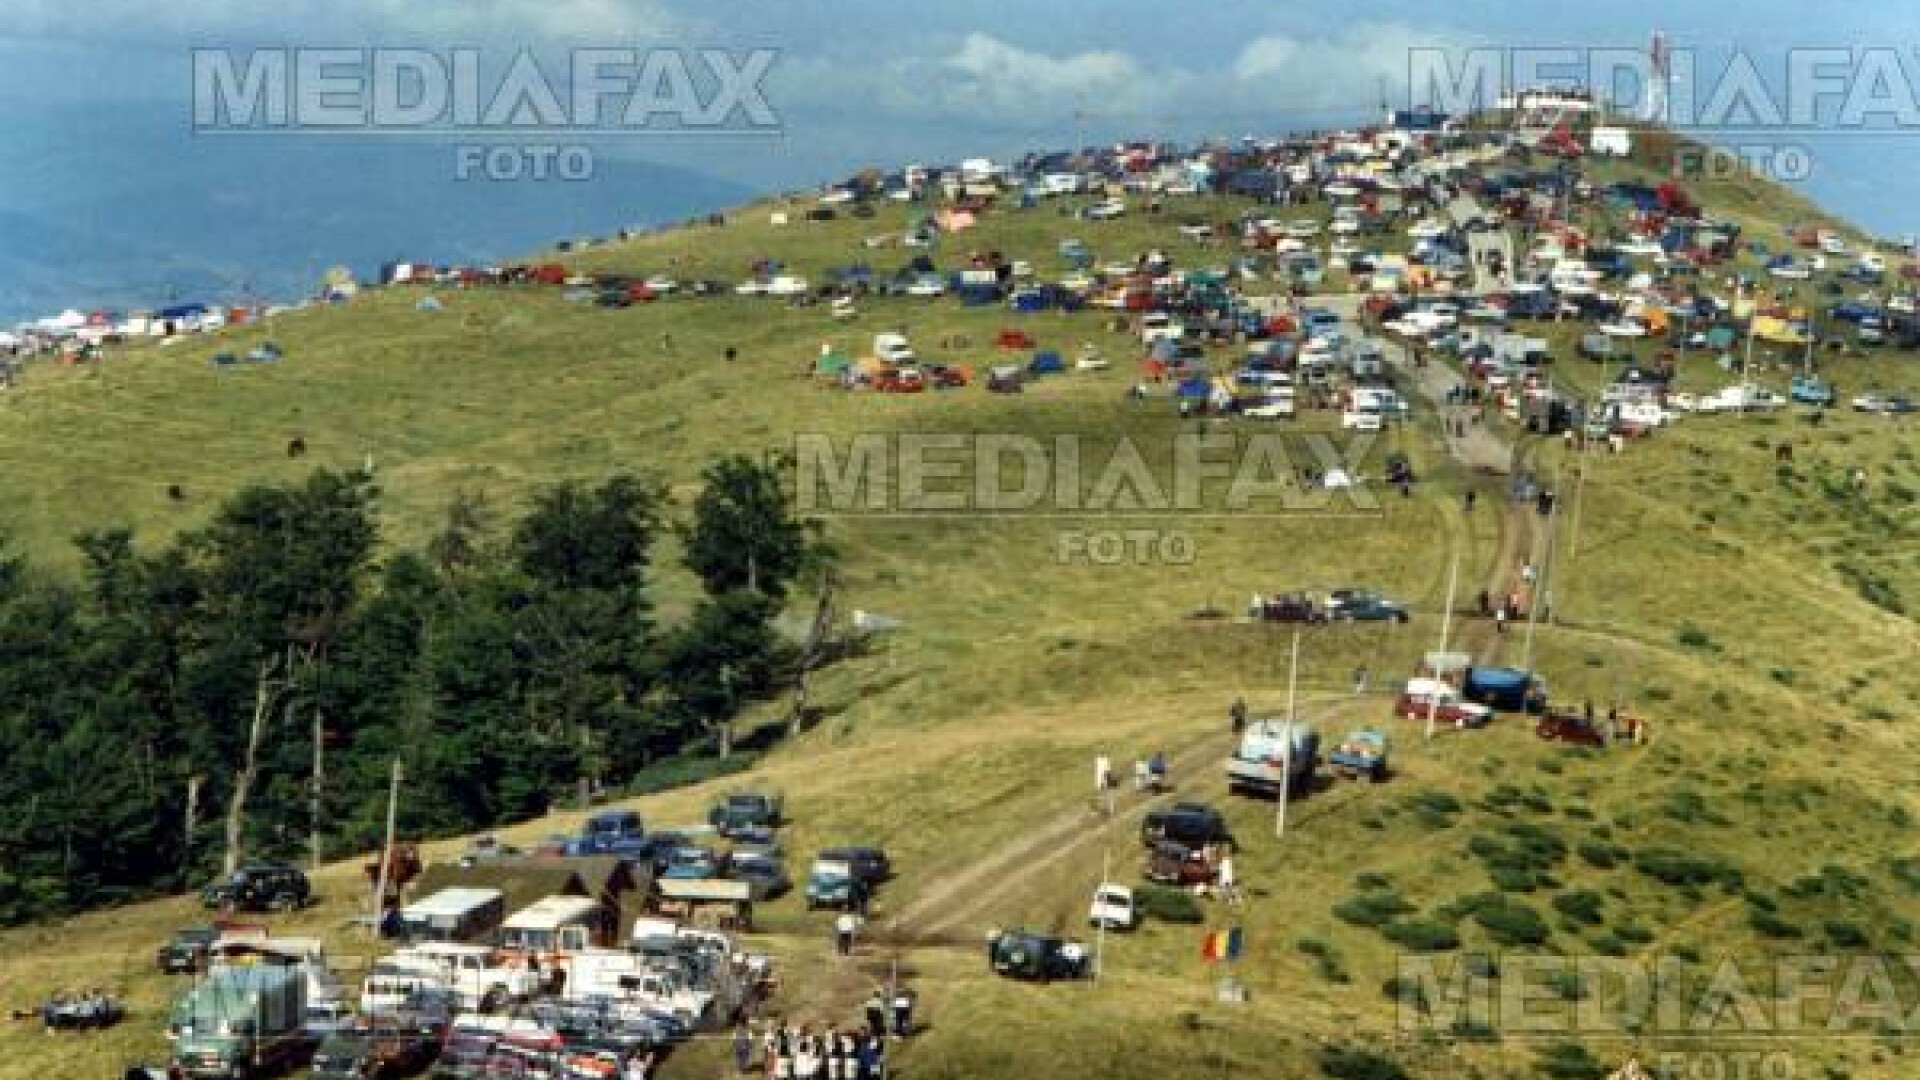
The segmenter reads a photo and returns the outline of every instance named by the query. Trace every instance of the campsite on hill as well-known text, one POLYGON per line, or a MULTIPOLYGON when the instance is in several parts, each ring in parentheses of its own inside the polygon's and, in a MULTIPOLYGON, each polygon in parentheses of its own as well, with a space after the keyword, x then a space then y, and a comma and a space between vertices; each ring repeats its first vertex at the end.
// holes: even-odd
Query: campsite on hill
POLYGON ((333 277, 300 307, 82 316, 14 343, 0 400, 6 562, 0 564, 0 1005, 0 1076, 115 1075, 136 1062, 243 1074, 264 1056, 301 1068, 347 1020, 434 1029, 430 1075, 607 1075, 638 1060, 664 1077, 709 1076, 745 1058, 791 1077, 1048 1075, 1391 1077, 1596 1077, 1677 1049, 1773 1047, 1710 1006, 1727 997, 1778 1024, 1780 957, 1827 955, 1834 1038, 1794 1029, 1795 1076, 1908 1076, 1904 1033, 1870 995, 1915 1002, 1913 971, 1868 966, 1913 950, 1915 630, 1917 261, 1757 179, 1671 180, 1677 136, 1642 125, 1413 114, 1361 131, 1185 147, 1156 142, 863 173, 652 232, 575 241, 507 267, 395 263, 380 282, 333 277), (54 994, 95 989, 125 1014, 103 1030, 54 1030, 54 994), (1659 966, 1674 1007, 1657 1015, 1606 979, 1659 966), (240 988, 300 1003, 299 1016, 228 1023, 240 988), (870 1000, 907 994, 912 1022, 867 1041, 870 1000), (1547 1022, 1525 1030, 1498 1008, 1522 977, 1547 1022))

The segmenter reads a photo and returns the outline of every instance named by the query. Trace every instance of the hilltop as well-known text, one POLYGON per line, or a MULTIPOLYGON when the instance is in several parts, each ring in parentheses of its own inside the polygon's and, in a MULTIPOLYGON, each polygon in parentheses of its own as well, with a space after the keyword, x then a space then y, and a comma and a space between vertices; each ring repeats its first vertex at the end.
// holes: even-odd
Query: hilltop
MULTIPOLYGON (((1570 1043, 1613 1065, 1628 1052, 1791 1052, 1797 1075, 1896 1077, 1911 1071, 1895 1037, 1684 1040, 1608 1032, 1419 1030, 1389 996, 1403 947, 1502 954, 1674 958, 1698 981, 1724 961, 1828 950, 1909 951, 1920 866, 1908 773, 1920 684, 1909 605, 1920 593, 1912 542, 1920 477, 1907 417, 1852 413, 1852 393, 1920 390, 1911 354, 1885 348, 1817 357, 1844 396, 1817 426, 1797 413, 1686 417, 1617 454, 1583 454, 1496 417, 1490 437, 1563 498, 1552 518, 1507 499, 1507 482, 1456 458, 1405 357, 1396 372, 1416 414, 1383 434, 1360 471, 1399 451, 1420 477, 1406 495, 1376 484, 1378 511, 1148 518, 1192 541, 1192 560, 1076 558, 1061 533, 1114 528, 1102 519, 835 514, 824 526, 841 559, 844 604, 904 622, 819 678, 820 724, 762 759, 753 775, 787 793, 795 852, 850 839, 885 844, 900 871, 874 911, 880 931, 854 963, 830 957, 827 916, 773 904, 752 942, 779 958, 787 1015, 839 1019, 895 963, 921 991, 930 1028, 899 1055, 910 1076, 1051 1075, 1323 1075, 1325 1047, 1366 1047, 1418 1078, 1536 1076, 1544 1058, 1580 1065, 1570 1043), (1106 942, 1106 974, 1094 985, 1027 986, 994 978, 979 948, 986 929, 1015 923, 1077 931, 1104 860, 1137 881, 1136 798, 1107 822, 1087 802, 1093 756, 1128 762, 1157 748, 1172 754, 1179 793, 1221 805, 1240 840, 1249 904, 1196 927, 1158 923, 1106 942), (1507 587, 1528 559, 1552 573, 1552 617, 1529 640, 1559 703, 1624 703, 1652 720, 1651 745, 1585 752, 1540 741, 1518 717, 1424 742, 1380 695, 1438 642, 1450 563, 1460 566, 1461 598, 1507 587), (1304 710, 1326 734, 1382 725, 1396 740, 1391 782, 1328 787, 1293 805, 1286 838, 1273 838, 1273 804, 1227 796, 1220 768, 1235 696, 1270 714, 1286 701, 1286 629, 1187 617, 1204 606, 1237 613, 1250 593, 1369 586, 1410 605, 1411 622, 1313 628, 1301 651, 1304 710), (1245 930, 1245 1006, 1217 1005, 1200 935, 1233 921, 1245 930)), ((1137 444, 1163 472, 1186 421, 1165 397, 1131 400, 1141 339, 1115 311, 1015 313, 943 299, 864 296, 852 321, 764 297, 670 297, 613 309, 551 287, 389 288, 205 338, 111 352, 103 364, 34 367, 0 404, 5 528, 51 574, 73 566, 67 537, 109 523, 159 538, 191 526, 241 485, 375 460, 387 543, 419 543, 461 488, 513 509, 540 483, 644 468, 684 496, 717 454, 791 449, 797 436, 994 434, 1137 444), (812 376, 822 344, 858 357, 878 331, 899 329, 924 353, 972 367, 974 386, 912 395, 842 391, 812 376), (1047 377, 1004 397, 978 385, 987 367, 1032 354, 993 345, 1010 325, 1071 360, 1089 346, 1113 366, 1047 377), (209 358, 273 339, 287 354, 278 364, 215 369, 209 358)), ((99 1075, 164 1051, 158 1027, 169 984, 151 970, 150 950, 196 912, 176 898, 0 933, 6 1007, 24 1009, 58 986, 103 981, 127 995, 134 1018, 103 1037, 49 1039, 27 1022, 0 1032, 0 1076, 99 1075)), ((552 256, 576 273, 738 280, 760 259, 816 282, 850 262, 889 267, 923 252, 864 243, 903 232, 927 207, 876 199, 873 217, 807 221, 811 198, 745 205, 710 223, 552 256)), ((943 270, 998 251, 1053 279, 1070 271, 1059 244, 1082 239, 1100 267, 1157 248, 1182 268, 1221 265, 1236 249, 1177 229, 1259 215, 1328 222, 1328 200, 1268 209, 1247 198, 1190 194, 1104 222, 1066 215, 1091 195, 994 208, 928 253, 943 270)), ((1786 193, 1754 181, 1688 185, 1707 210, 1778 249, 1790 225, 1830 224, 1857 247, 1870 241, 1786 193)), ((344 925, 359 901, 359 858, 318 874, 322 903, 284 925, 330 936, 342 958, 365 948, 344 925)), ((1530 328, 1551 341, 1550 377, 1571 399, 1595 397, 1613 372, 1575 356, 1581 323, 1530 328)), ((1518 664, 1530 637, 1465 615, 1451 621, 1454 648, 1518 664)), ((625 801, 662 823, 695 820, 719 782, 625 801)), ((1729 381, 1709 349, 1676 357, 1676 387, 1703 394, 1729 381)), ((1593 183, 1663 180, 1658 160, 1586 162, 1593 183)), ((675 1055, 667 1076, 706 1075, 721 1052, 702 1043, 675 1055)), ((1332 411, 1308 412, 1281 430, 1347 442, 1332 411)), ((578 825, 568 811, 501 831, 523 842, 578 825)), ((1765 254, 1745 248, 1710 274, 1763 273, 1765 254)), ((668 575, 666 606, 691 604, 692 581, 668 575)), ((1334 270, 1313 292, 1344 295, 1352 279, 1334 270)), ((1626 346, 1649 365, 1664 346, 1648 337, 1626 346)), ((1409 246, 1402 222, 1376 241, 1390 252, 1409 246)))

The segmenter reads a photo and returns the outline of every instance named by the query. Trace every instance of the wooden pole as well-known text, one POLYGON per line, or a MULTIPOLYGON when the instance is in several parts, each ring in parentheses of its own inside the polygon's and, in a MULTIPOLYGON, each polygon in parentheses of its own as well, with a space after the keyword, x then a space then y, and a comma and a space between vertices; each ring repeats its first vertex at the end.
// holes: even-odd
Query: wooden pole
MULTIPOLYGON (((1457 583, 1458 557, 1457 553, 1450 562, 1448 585, 1440 638, 1439 651, 1436 656, 1434 676, 1436 683, 1442 680, 1441 666, 1445 664, 1450 634, 1450 626, 1455 600, 1457 583)), ((1430 693, 1424 733, 1424 737, 1428 742, 1434 738, 1436 726, 1437 704, 1439 697, 1438 688, 1434 687, 1430 693)))
POLYGON ((1282 775, 1276 813, 1276 837, 1284 837, 1287 807, 1289 802, 1292 770, 1292 748, 1297 722, 1297 676, 1301 637, 1297 627, 1293 633, 1288 688, 1287 723, 1283 736, 1282 775))
POLYGON ((397 757, 392 764, 388 805, 386 815, 384 840, 380 858, 373 904, 372 930, 377 937, 384 912, 384 904, 395 839, 397 800, 404 767, 397 757))

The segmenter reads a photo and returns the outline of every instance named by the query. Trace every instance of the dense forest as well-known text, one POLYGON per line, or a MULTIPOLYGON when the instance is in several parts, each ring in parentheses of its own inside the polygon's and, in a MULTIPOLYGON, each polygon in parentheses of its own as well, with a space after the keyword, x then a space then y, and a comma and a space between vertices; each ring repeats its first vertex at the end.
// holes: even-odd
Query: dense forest
POLYGON ((503 521, 474 493, 457 494, 423 550, 396 550, 380 542, 376 485, 367 474, 317 471, 298 484, 247 487, 220 506, 204 526, 149 551, 123 528, 79 536, 80 570, 59 576, 16 552, 0 553, 0 923, 15 923, 199 885, 233 860, 343 855, 377 846, 392 762, 404 763, 400 826, 409 837, 480 830, 621 785, 637 771, 678 753, 726 751, 733 717, 744 705, 778 691, 803 661, 773 625, 796 583, 826 562, 812 529, 793 515, 780 461, 734 457, 711 464, 698 497, 677 519, 661 484, 631 475, 541 489, 516 521, 503 521), (684 620, 664 626, 656 613, 657 550, 670 531, 703 592, 684 620))

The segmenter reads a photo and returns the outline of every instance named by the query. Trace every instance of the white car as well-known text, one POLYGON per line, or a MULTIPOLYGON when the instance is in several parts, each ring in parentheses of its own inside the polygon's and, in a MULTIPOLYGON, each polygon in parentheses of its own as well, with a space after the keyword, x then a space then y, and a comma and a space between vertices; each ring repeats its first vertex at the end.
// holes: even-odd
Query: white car
POLYGON ((1382 415, 1379 411, 1362 410, 1343 412, 1341 423, 1343 429, 1366 432, 1376 432, 1381 430, 1383 425, 1382 415))
POLYGON ((1251 406, 1242 410, 1242 415, 1250 419, 1263 420, 1275 420, 1292 418, 1296 414, 1294 402, 1290 399, 1270 400, 1258 405, 1251 406))
POLYGON ((1085 219, 1099 221, 1116 219, 1124 215, 1126 211, 1126 204, 1120 199, 1107 199, 1089 206, 1084 212, 1085 219))
POLYGON ((811 290, 807 279, 798 277, 783 275, 774 278, 766 284, 765 291, 767 295, 776 296, 792 296, 805 294, 811 290))
POLYGON ((919 278, 906 286, 904 291, 907 295, 921 297, 937 297, 946 294, 946 284, 937 277, 928 276, 919 278))
POLYGON ((1128 930, 1136 928, 1140 924, 1142 913, 1132 889, 1128 886, 1112 883, 1102 883, 1095 889, 1089 912, 1089 925, 1114 930, 1128 930))

